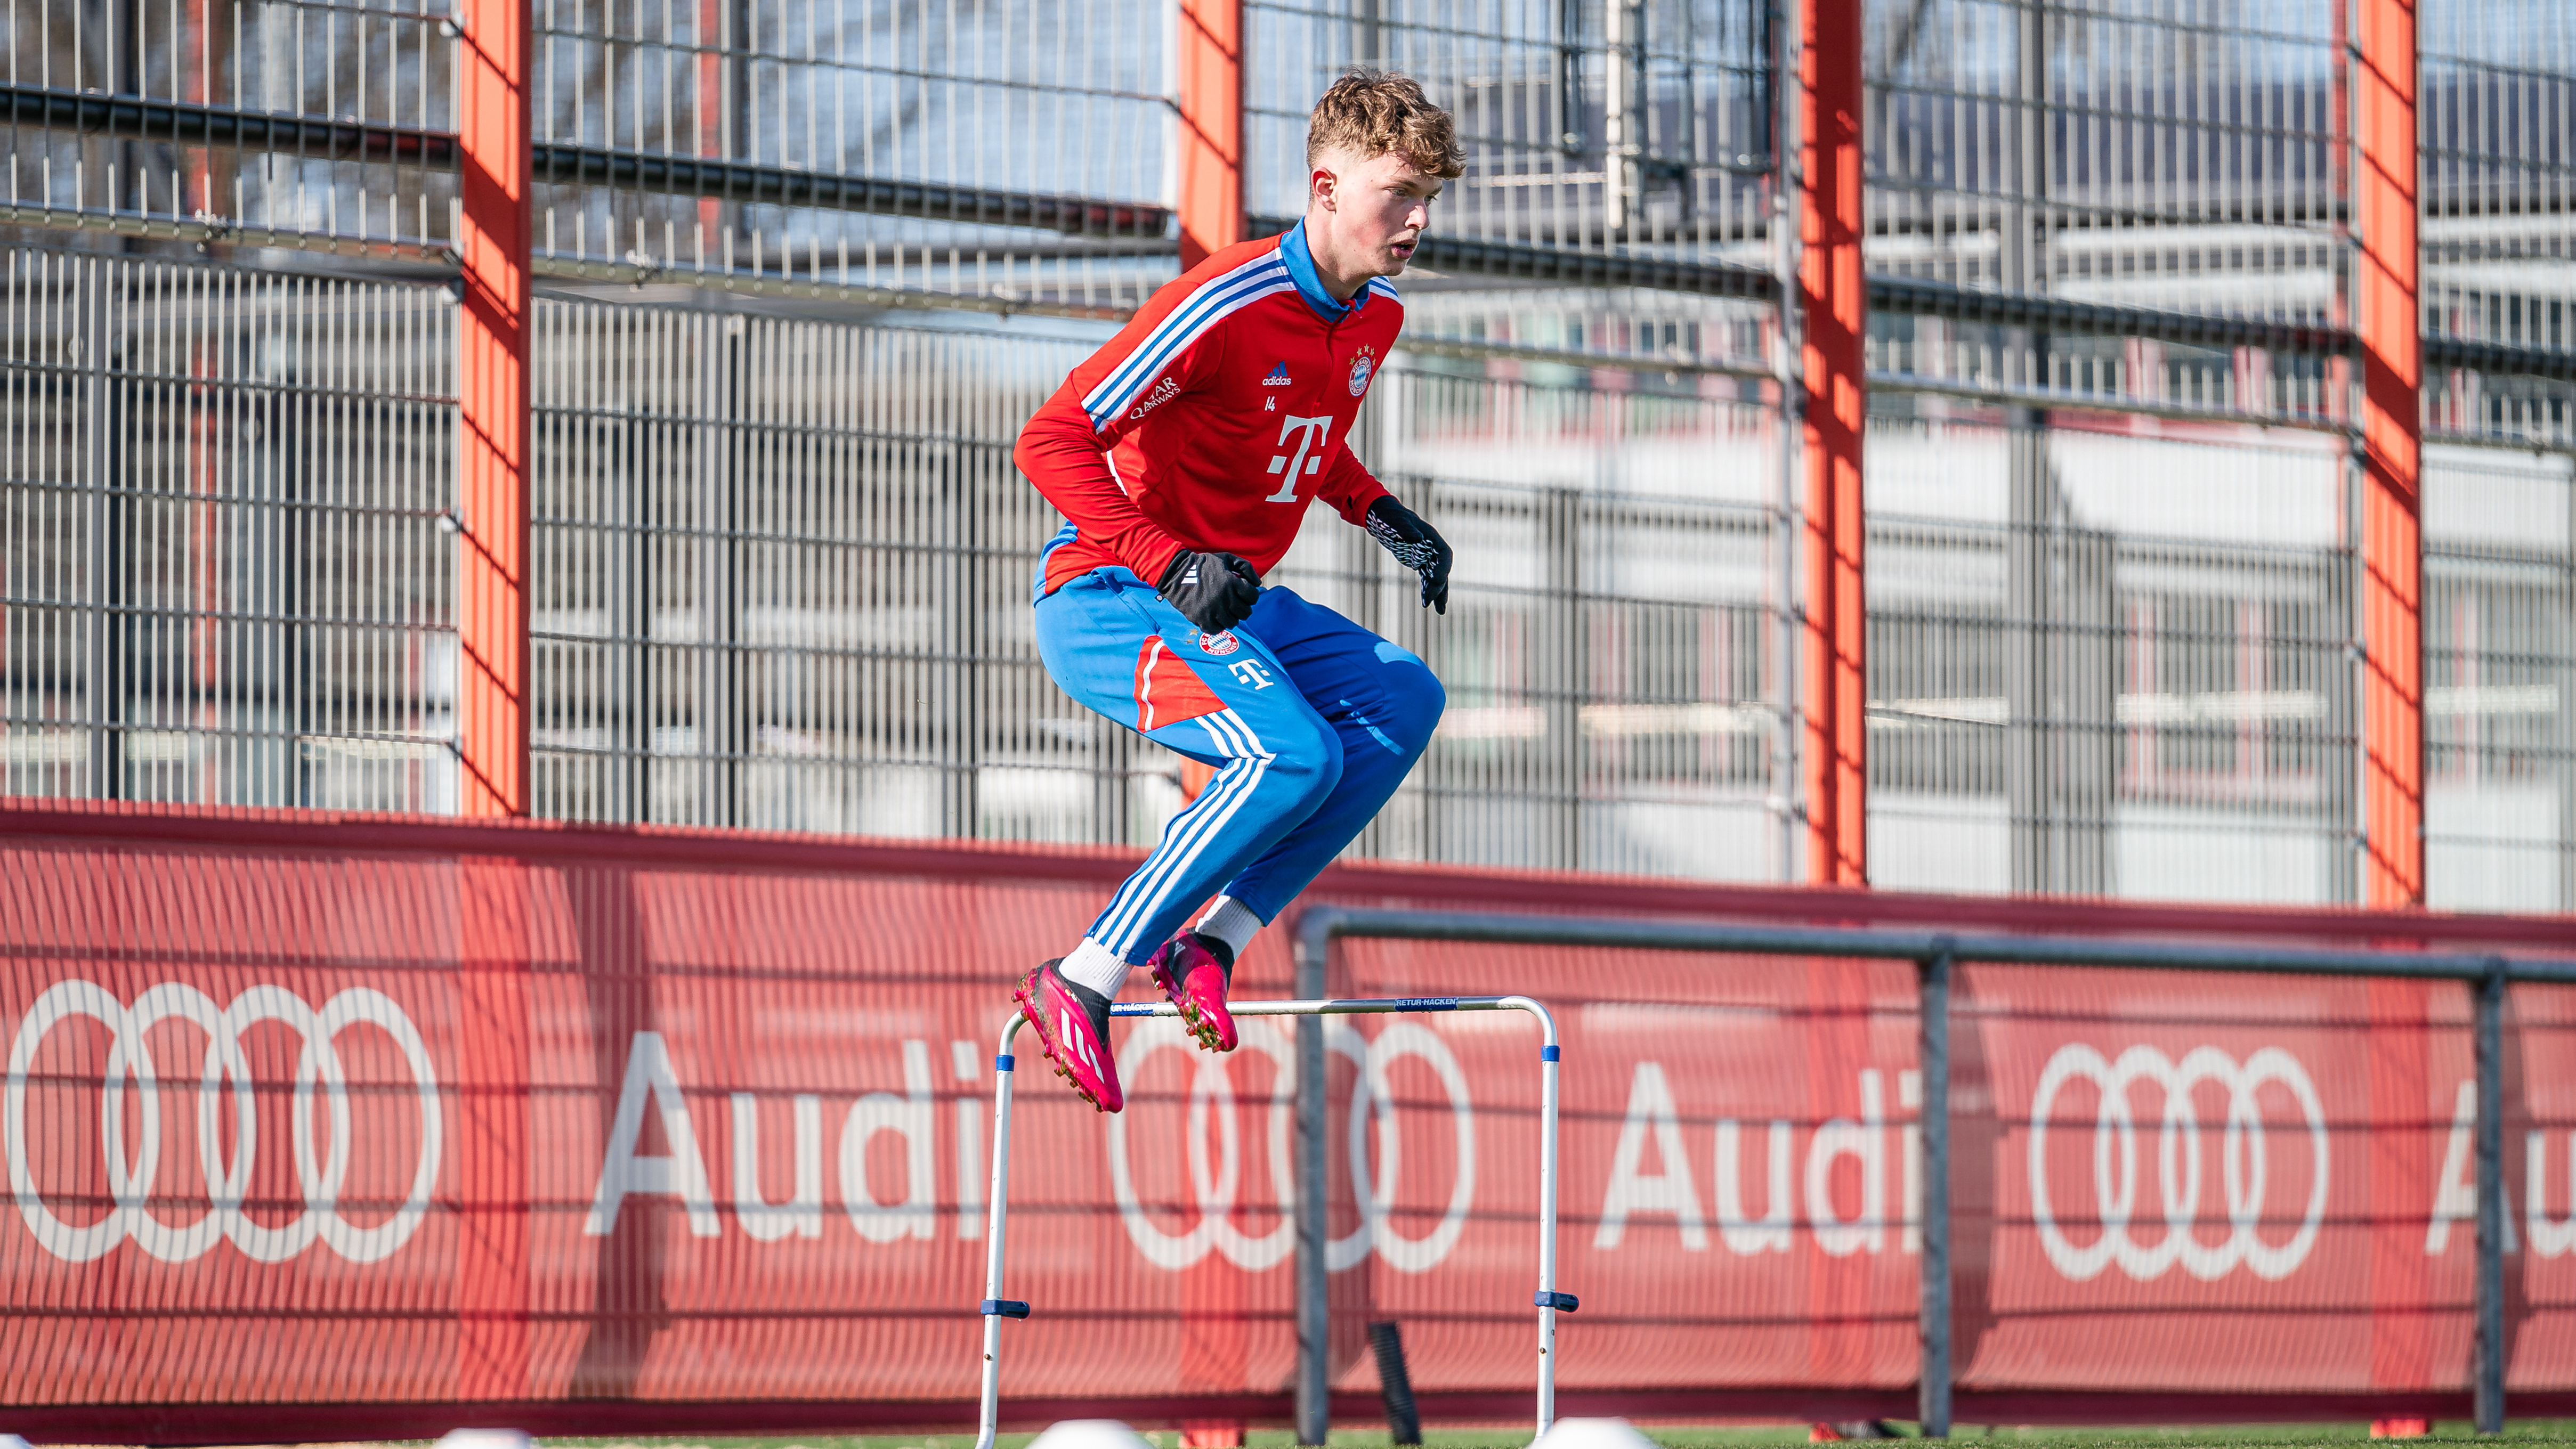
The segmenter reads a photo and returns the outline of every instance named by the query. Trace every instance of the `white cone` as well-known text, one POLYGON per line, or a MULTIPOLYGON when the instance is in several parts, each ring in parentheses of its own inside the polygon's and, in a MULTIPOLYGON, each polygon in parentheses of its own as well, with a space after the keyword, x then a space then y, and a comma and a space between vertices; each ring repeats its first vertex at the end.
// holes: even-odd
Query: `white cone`
POLYGON ((456 1429, 437 1440, 435 1449, 534 1449, 534 1441, 527 1433, 513 1429, 456 1429))
POLYGON ((1147 1440, 1123 1422, 1103 1419, 1061 1421, 1049 1427, 1030 1443, 1027 1449, 1152 1449, 1147 1440))
POLYGON ((1659 1449, 1654 1443, 1623 1418, 1564 1418, 1556 1421, 1534 1447, 1546 1449, 1659 1449))

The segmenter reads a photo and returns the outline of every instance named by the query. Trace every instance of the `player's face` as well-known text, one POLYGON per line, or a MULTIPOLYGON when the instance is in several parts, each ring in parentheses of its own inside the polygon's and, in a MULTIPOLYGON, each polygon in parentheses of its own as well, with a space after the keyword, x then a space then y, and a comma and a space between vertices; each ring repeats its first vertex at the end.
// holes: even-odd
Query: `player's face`
POLYGON ((1343 260, 1370 276, 1400 275, 1412 258, 1420 238, 1429 225, 1431 207, 1445 185, 1441 178, 1420 173, 1402 155, 1387 153, 1361 162, 1336 157, 1328 171, 1320 168, 1315 179, 1319 191, 1329 195, 1343 260))

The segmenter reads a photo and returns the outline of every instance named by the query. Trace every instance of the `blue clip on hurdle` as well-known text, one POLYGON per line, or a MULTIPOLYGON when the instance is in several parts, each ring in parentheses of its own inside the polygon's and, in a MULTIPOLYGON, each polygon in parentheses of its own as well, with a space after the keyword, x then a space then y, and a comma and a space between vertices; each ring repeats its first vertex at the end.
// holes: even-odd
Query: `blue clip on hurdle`
MULTIPOLYGON (((1554 1019, 1543 1004, 1526 996, 1240 1002, 1229 1006, 1234 1016, 1318 1016, 1460 1011, 1522 1010, 1537 1018, 1542 1030, 1539 1273, 1534 1305, 1538 1310, 1536 1431, 1543 1436, 1553 1423, 1555 1402, 1555 1313, 1575 1311, 1577 1296, 1555 1290, 1560 1052, 1554 1019)), ((1015 1010, 1002 1030, 996 1058, 995 1121, 985 1236, 987 1259, 986 1295, 979 1309, 984 1320, 978 1449, 994 1449, 999 1413, 998 1361, 1001 1317, 1028 1318, 1028 1303, 1001 1298, 1015 1058, 1011 1045, 1026 1019, 1015 1010)), ((1112 1015, 1177 1017, 1177 1007, 1164 1003, 1117 1003, 1112 1015)))

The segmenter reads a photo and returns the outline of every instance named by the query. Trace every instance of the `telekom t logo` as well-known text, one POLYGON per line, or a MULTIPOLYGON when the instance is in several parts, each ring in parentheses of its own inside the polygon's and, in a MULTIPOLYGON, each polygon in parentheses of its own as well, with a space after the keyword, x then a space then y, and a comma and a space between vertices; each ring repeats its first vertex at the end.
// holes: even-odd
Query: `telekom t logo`
POLYGON ((1298 438, 1293 455, 1283 453, 1270 459, 1267 472, 1274 475, 1284 475, 1281 488, 1264 500, 1277 503, 1297 502, 1296 486, 1303 476, 1320 472, 1332 417, 1304 417, 1292 415, 1284 418, 1278 445, 1286 448, 1292 433, 1298 438))

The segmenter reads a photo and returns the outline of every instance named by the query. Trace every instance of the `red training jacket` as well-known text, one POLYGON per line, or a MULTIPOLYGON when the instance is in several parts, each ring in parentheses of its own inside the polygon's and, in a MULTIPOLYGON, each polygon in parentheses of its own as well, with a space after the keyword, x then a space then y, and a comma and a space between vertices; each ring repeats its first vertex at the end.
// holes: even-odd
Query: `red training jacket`
POLYGON ((1323 291, 1300 225, 1285 235, 1226 247, 1157 292, 1121 332, 1077 368, 1023 428, 1014 456, 1019 467, 1070 522, 1047 548, 1042 594, 1095 567, 1124 565, 1151 586, 1182 548, 1234 552, 1265 574, 1286 554, 1310 502, 1322 498, 1355 525, 1384 490, 1350 452, 1345 438, 1361 403, 1401 329, 1401 303, 1392 286, 1377 278, 1345 307, 1323 291))

